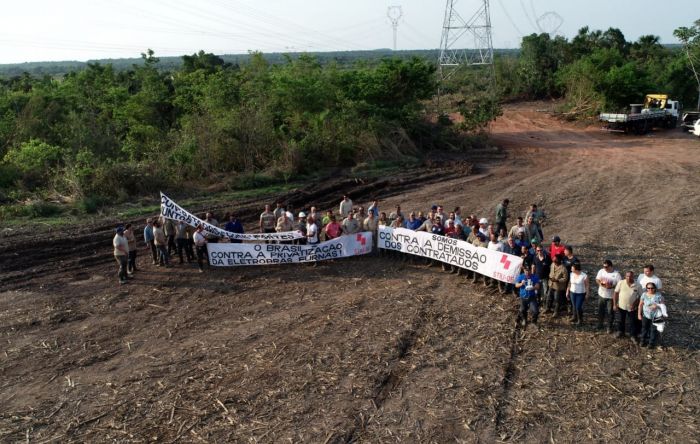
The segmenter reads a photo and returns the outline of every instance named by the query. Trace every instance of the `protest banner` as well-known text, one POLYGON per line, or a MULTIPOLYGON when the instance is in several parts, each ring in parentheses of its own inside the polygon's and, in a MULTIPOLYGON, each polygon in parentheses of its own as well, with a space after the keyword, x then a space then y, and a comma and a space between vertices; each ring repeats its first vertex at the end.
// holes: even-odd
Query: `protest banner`
POLYGON ((205 232, 215 236, 228 238, 233 240, 252 241, 287 241, 304 238, 304 234, 299 231, 282 232, 276 233, 243 234, 230 232, 219 228, 204 221, 190 213, 178 205, 171 199, 161 192, 161 216, 178 221, 182 221, 191 226, 195 227, 201 224, 205 232))
POLYGON ((432 259, 453 265, 508 283, 514 283, 519 274, 522 263, 522 258, 512 255, 481 247, 477 247, 464 241, 430 233, 398 228, 380 227, 378 231, 378 248, 383 249, 398 251, 432 259))
POLYGON ((363 232, 350 235, 346 235, 314 245, 262 244, 211 243, 207 245, 209 256, 209 261, 212 266, 233 266, 266 265, 300 263, 320 261, 367 254, 372 251, 372 232, 363 232))

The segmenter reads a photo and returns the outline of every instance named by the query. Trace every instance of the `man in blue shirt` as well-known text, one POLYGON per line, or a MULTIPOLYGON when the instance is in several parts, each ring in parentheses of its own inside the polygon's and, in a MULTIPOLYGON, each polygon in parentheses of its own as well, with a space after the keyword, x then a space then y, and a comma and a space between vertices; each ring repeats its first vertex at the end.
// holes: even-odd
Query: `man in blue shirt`
POLYGON ((528 308, 532 313, 532 323, 536 325, 539 312, 538 299, 537 295, 538 295, 540 288, 540 280, 532 271, 530 267, 523 267, 522 273, 517 278, 515 282, 515 288, 519 289, 520 303, 521 301, 518 322, 522 320, 523 328, 527 328, 527 318, 528 308))
POLYGON ((155 244, 155 237, 154 235, 152 219, 148 218, 146 221, 146 225, 144 229, 144 239, 145 243, 149 246, 151 250, 152 260, 152 264, 155 265, 158 263, 158 255, 157 250, 155 244))
MULTIPOLYGON (((225 230, 230 232, 240 234, 244 234, 244 230, 242 225, 240 221, 235 214, 231 214, 229 220, 224 227, 225 230)), ((231 243, 242 243, 242 241, 237 239, 231 239, 231 243)))

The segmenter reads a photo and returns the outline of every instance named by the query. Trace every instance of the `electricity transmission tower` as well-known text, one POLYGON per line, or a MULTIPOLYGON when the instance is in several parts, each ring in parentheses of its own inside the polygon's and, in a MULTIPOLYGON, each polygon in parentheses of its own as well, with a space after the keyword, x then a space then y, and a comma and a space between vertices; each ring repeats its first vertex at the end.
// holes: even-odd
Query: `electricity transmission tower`
POLYGON ((395 5, 393 6, 389 6, 387 12, 387 16, 391 22, 393 30, 393 50, 396 51, 397 47, 397 33, 399 21, 403 14, 401 6, 395 5))
MULTIPOLYGON (((441 47, 438 64, 440 80, 444 80, 453 74, 457 68, 464 66, 485 65, 493 65, 493 49, 491 27, 489 0, 478 0, 479 6, 475 13, 465 20, 457 11, 456 6, 459 0, 447 0, 446 5, 441 42, 441 47)), ((463 2, 464 3, 474 3, 473 1, 463 2)))

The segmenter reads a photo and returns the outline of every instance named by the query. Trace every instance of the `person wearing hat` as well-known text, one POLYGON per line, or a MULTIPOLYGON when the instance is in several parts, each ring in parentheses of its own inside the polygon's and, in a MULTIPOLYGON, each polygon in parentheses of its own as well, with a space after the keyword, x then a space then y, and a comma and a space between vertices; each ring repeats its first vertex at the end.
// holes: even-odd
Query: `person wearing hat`
POLYGON ((553 258, 557 256, 558 255, 564 255, 565 246, 561 243, 561 238, 557 235, 556 235, 552 238, 552 242, 550 245, 550 257, 553 258))
POLYGON ((488 219, 486 218, 481 218, 479 221, 479 227, 478 231, 486 238, 488 238, 489 234, 488 225, 488 219))
POLYGON ((305 212, 302 211, 298 213, 298 219, 296 229, 302 233, 303 237, 294 241, 295 244, 302 245, 307 245, 307 236, 306 238, 307 230, 307 216, 305 212))
POLYGON ((114 255, 116 260, 119 265, 118 275, 120 284, 127 284, 127 265, 129 249, 128 241, 124 235, 124 227, 120 225, 116 229, 116 233, 113 239, 114 255))

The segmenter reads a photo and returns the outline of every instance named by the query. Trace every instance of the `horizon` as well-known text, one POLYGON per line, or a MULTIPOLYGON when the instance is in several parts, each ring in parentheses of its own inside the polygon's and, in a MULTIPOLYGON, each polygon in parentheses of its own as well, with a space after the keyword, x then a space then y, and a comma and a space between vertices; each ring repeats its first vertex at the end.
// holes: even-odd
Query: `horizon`
MULTIPOLYGON (((430 3, 418 0, 386 1, 358 0, 350 7, 320 0, 268 0, 264 3, 247 0, 202 0, 196 3, 185 0, 147 0, 139 3, 134 0, 96 0, 87 5, 79 0, 66 0, 60 4, 47 0, 34 0, 29 2, 9 4, 0 20, 0 43, 0 64, 11 64, 126 59, 136 58, 150 47, 158 57, 178 57, 202 51, 219 55, 242 55, 252 51, 267 53, 314 53, 348 51, 370 51, 392 48, 392 26, 387 16, 389 6, 402 6, 397 29, 397 50, 432 50, 439 49, 445 2, 430 3)), ((498 0, 490 4, 494 49, 518 49, 523 35, 545 32, 571 39, 584 25, 594 29, 620 28, 628 41, 635 41, 642 35, 657 35, 663 44, 678 44, 672 33, 675 28, 692 25, 685 10, 668 8, 651 0, 622 0, 612 4, 604 0, 591 0, 583 5, 563 4, 554 0, 533 0, 529 1, 498 0)), ((471 17, 481 3, 477 0, 456 1, 456 11, 464 17, 471 17)))

